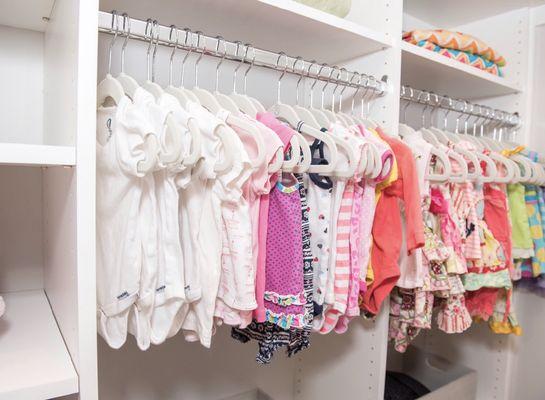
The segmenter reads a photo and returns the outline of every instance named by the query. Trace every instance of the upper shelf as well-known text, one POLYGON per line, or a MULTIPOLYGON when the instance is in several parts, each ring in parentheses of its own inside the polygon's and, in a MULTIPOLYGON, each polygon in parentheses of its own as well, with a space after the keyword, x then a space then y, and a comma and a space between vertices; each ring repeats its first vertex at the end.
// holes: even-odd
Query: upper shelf
POLYGON ((160 8, 153 2, 142 0, 104 0, 100 2, 100 10, 108 12, 115 9, 120 13, 127 12, 130 17, 140 19, 155 18, 163 25, 175 24, 179 28, 187 27, 194 31, 199 30, 210 36, 220 35, 229 40, 239 40, 250 43, 254 46, 277 52, 283 51, 292 56, 301 56, 308 60, 315 59, 319 62, 336 63, 374 52, 391 45, 389 38, 382 33, 290 0, 185 0, 182 7, 179 0, 162 0, 160 8))
POLYGON ((13 27, 33 30, 38 31, 45 31, 47 20, 50 14, 55 0, 20 0, 16 1, 10 0, 0 0, 0 25, 4 25, 13 27))
POLYGON ((481 0, 477 1, 473 0, 411 0, 404 2, 404 11, 412 16, 428 23, 434 26, 449 29, 464 24, 500 14, 524 7, 530 7, 545 4, 545 0, 481 0))
POLYGON ((406 42, 402 40, 401 44, 402 52, 402 59, 401 80, 403 84, 419 89, 430 91, 440 94, 446 94, 454 98, 475 99, 516 93, 521 90, 516 84, 503 77, 496 76, 487 72, 406 42))
POLYGON ((0 387, 0 399, 50 399, 78 392, 78 378, 70 357, 58 328, 46 297, 42 290, 11 293, 3 295, 6 306, 5 314, 0 319, 0 387))
POLYGON ((76 154, 75 147, 71 146, 60 146, 38 145, 11 143, 0 143, 0 165, 44 166, 53 166, 57 165, 64 166, 71 166, 76 165, 76 154))

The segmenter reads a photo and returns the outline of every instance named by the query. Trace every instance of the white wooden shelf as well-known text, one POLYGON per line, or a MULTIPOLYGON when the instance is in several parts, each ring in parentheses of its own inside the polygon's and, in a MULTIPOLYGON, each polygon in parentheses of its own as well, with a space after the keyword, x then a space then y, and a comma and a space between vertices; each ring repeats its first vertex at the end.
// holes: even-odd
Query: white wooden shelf
POLYGON ((7 143, 0 143, 0 165, 47 166, 53 166, 57 165, 68 166, 72 166, 76 164, 76 154, 75 147, 71 146, 60 146, 38 145, 7 143))
POLYGON ((439 94, 446 94, 454 98, 475 99, 510 94, 520 92, 519 86, 512 82, 508 78, 496 76, 487 72, 404 41, 401 41, 402 54, 401 77, 402 84, 416 88, 435 92, 439 94))
POLYGON ((15 1, 11 0, 0 0, 0 25, 4 25, 19 28, 41 31, 45 31, 46 25, 47 23, 44 17, 49 17, 55 0, 19 0, 15 1))
POLYGON ((404 2, 404 11, 412 16, 429 23, 431 25, 447 29, 452 28, 470 22, 482 19, 525 7, 537 6, 545 3, 545 0, 459 0, 455 1, 449 0, 413 0, 404 2))
POLYGON ((241 40, 261 48, 277 52, 283 51, 292 56, 301 56, 309 60, 315 59, 320 62, 335 63, 348 60, 392 46, 391 41, 386 34, 360 25, 354 22, 337 17, 291 0, 184 0, 182 8, 178 0, 161 0, 161 7, 157 7, 155 3, 144 0, 104 0, 99 3, 102 11, 109 12, 114 9, 120 12, 128 10, 131 17, 144 20, 151 17, 157 19, 167 26, 172 23, 181 28, 186 26, 194 31, 199 30, 210 36, 220 35, 230 40, 241 40))
POLYGON ((36 290, 3 294, 6 305, 6 312, 0 319, 0 400, 27 399, 49 399, 78 392, 78 377, 57 325, 45 294, 42 290, 36 290))

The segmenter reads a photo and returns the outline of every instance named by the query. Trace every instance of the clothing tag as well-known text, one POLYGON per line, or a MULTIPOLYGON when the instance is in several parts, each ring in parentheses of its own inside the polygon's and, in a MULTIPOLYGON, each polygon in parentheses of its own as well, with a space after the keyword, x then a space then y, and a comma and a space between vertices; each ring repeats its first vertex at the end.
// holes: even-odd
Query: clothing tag
POLYGON ((106 126, 108 130, 109 134, 108 135, 107 140, 108 142, 111 138, 112 134, 112 130, 111 126, 112 124, 112 120, 113 119, 109 118, 108 119, 106 122, 106 126))

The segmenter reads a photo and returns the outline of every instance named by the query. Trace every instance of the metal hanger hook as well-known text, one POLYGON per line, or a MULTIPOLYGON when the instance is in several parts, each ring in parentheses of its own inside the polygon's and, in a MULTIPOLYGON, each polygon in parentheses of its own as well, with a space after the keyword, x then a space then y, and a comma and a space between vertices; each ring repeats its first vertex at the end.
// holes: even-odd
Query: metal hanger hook
POLYGON ((433 92, 430 92, 431 97, 435 99, 432 105, 432 109, 430 113, 430 127, 433 126, 433 122, 436 116, 441 104, 441 101, 440 96, 433 92))
POLYGON ((422 123, 422 127, 425 127, 425 113, 429 105, 429 102, 431 98, 431 96, 430 92, 420 91, 419 95, 417 97, 417 103, 419 103, 420 105, 422 95, 423 96, 427 96, 426 97, 424 101, 424 106, 422 109, 421 119, 422 123))
POLYGON ((111 31, 114 31, 114 33, 111 41, 109 45, 108 54, 108 74, 112 73, 111 72, 112 57, 112 53, 114 45, 119 33, 119 26, 118 15, 116 10, 114 10, 110 13, 112 14, 111 23, 111 31))
POLYGON ((175 42, 173 46, 169 61, 169 76, 168 85, 170 86, 172 85, 173 67, 173 62, 175 54, 179 44, 179 32, 178 28, 174 25, 170 26, 169 38, 169 42, 172 43, 172 36, 175 31, 175 42))
POLYGON ((180 87, 183 87, 184 76, 185 72, 185 65, 186 61, 192 52, 193 50, 192 36, 189 36, 193 34, 189 28, 185 28, 183 29, 185 32, 184 47, 189 47, 189 48, 186 53, 186 54, 182 60, 181 70, 180 75, 180 87), (188 45, 188 41, 191 37, 191 41, 188 45))
POLYGON ((357 76, 358 78, 358 82, 354 85, 356 85, 356 89, 352 96, 351 105, 351 112, 352 116, 354 114, 355 104, 355 99, 361 88, 362 75, 358 72, 353 72, 353 76, 350 80, 351 85, 352 84, 352 80, 357 76))
POLYGON ((150 17, 146 21, 144 36, 146 40, 149 39, 149 41, 146 53, 146 61, 147 59, 146 72, 147 80, 149 81, 151 80, 150 69, 150 55, 154 37, 153 25, 153 21, 150 17))
POLYGON ((130 18, 126 12, 122 14, 122 26, 123 34, 125 35, 125 39, 124 39, 121 51, 121 73, 124 73, 125 69, 125 50, 126 48, 131 35, 131 23, 130 18))
POLYGON ((237 80, 238 72, 242 65, 245 63, 248 51, 248 45, 243 45, 241 41, 235 41, 236 45, 235 54, 238 58, 238 54, 240 46, 243 46, 244 50, 243 56, 242 57, 239 63, 233 72, 233 93, 237 93, 236 88, 236 84, 237 80))
POLYGON ((326 80, 326 82, 322 88, 321 95, 321 108, 324 109, 325 92, 325 88, 330 84, 332 75, 336 67, 332 67, 328 66, 330 68, 330 72, 326 80))
MULTIPOLYGON (((195 62, 194 69, 194 73, 195 87, 198 87, 198 69, 200 62, 202 59, 206 51, 206 44, 205 44, 200 52, 199 56, 195 62)), ((197 42, 195 48, 198 52, 200 48, 200 44, 201 36, 204 34, 200 31, 196 31, 197 38, 197 42)))
POLYGON ((285 64, 281 74, 278 79, 277 84, 277 102, 280 103, 281 82, 286 73, 288 66, 288 57, 284 52, 280 52, 276 61, 276 66, 278 69, 280 60, 283 57, 285 57, 285 64))
POLYGON ((153 52, 152 57, 151 72, 152 82, 155 82, 156 64, 156 58, 159 41, 160 31, 159 25, 157 20, 153 20, 152 26, 153 30, 153 35, 152 39, 153 43, 153 52))
MULTIPOLYGON (((310 89, 310 104, 312 108, 313 106, 313 102, 314 88, 318 82, 318 81, 320 78, 321 73, 324 68, 327 67, 327 64, 323 63, 324 64, 321 64, 319 69, 315 77, 310 89)), ((310 67, 313 65, 309 66, 309 74, 310 72, 310 67)))
POLYGON ((403 121, 406 122, 407 118, 406 116, 407 110, 411 103, 413 98, 414 98, 414 91, 412 87, 408 87, 404 86, 405 90, 408 90, 409 92, 409 99, 405 99, 406 101, 406 103, 403 109, 403 121))
POLYGON ((221 57, 220 60, 216 66, 216 71, 215 88, 215 92, 218 92, 219 84, 219 70, 221 65, 222 65, 227 53, 227 50, 225 41, 223 37, 222 36, 218 36, 216 37, 217 41, 215 51, 216 54, 219 54, 219 51, 220 43, 223 43, 223 52, 221 57))
POLYGON ((303 74, 305 70, 305 63, 304 59, 300 56, 296 57, 292 65, 292 70, 294 74, 298 74, 296 69, 296 66, 299 61, 302 63, 301 67, 301 71, 299 74, 300 75, 298 80, 296 84, 296 105, 299 105, 299 91, 300 83, 303 77, 303 74))
POLYGON ((243 94, 246 95, 247 91, 247 77, 249 72, 253 67, 255 62, 256 54, 255 48, 249 43, 246 43, 245 45, 247 49, 246 54, 250 48, 252 51, 252 57, 249 65, 244 74, 243 83, 243 94))

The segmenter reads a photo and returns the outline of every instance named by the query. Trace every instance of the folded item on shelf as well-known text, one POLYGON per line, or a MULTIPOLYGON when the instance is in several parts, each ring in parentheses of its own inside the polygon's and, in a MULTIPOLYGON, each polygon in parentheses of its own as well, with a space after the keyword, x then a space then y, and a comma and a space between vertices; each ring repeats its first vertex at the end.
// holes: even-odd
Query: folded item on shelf
POLYGON ((351 7, 351 0, 295 0, 296 2, 301 3, 336 16, 343 18, 347 16, 350 11, 351 7))
POLYGON ((500 67, 506 65, 506 59, 491 47, 481 40, 467 34, 440 29, 433 30, 414 30, 403 33, 403 40, 416 44, 423 40, 431 42, 443 48, 458 50, 483 57, 483 58, 496 64, 500 67))
POLYGON ((463 51, 441 47, 427 40, 422 40, 415 44, 416 45, 437 53, 449 58, 451 58, 463 63, 501 77, 503 73, 500 67, 496 64, 479 55, 473 54, 463 51))

